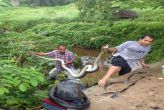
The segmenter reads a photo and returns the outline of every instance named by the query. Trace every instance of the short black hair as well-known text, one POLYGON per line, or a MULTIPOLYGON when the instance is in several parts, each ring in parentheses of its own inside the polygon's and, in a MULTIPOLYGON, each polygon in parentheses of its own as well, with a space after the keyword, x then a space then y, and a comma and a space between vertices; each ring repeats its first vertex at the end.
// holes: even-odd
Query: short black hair
POLYGON ((61 46, 66 47, 66 45, 64 44, 60 44, 59 43, 58 48, 61 46))
POLYGON ((144 34, 146 35, 143 35, 139 38, 142 39, 143 39, 148 36, 150 38, 154 40, 154 36, 149 34, 144 34))

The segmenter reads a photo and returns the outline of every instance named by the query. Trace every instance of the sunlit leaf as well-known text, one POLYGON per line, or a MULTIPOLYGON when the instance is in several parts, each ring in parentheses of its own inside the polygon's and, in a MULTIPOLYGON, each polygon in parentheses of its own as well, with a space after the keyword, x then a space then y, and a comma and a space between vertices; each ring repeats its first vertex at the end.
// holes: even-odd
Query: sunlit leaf
POLYGON ((6 88, 4 88, 5 93, 9 93, 9 90, 6 88))
POLYGON ((8 79, 12 79, 12 76, 4 75, 3 77, 8 79))
POLYGON ((5 91, 4 88, 1 87, 0 90, 0 95, 4 95, 5 91))
POLYGON ((37 76, 37 78, 40 82, 44 82, 44 77, 40 76, 37 76))
POLYGON ((23 75, 20 77, 27 79, 32 79, 30 78, 32 77, 23 75))
POLYGON ((26 91, 27 89, 27 88, 26 84, 23 83, 19 85, 19 90, 22 91, 26 91))
POLYGON ((16 79, 15 77, 13 81, 15 86, 19 85, 21 82, 21 81, 17 76, 16 79))
POLYGON ((38 85, 38 81, 36 80, 32 80, 34 79, 30 80, 30 84, 35 87, 38 85))

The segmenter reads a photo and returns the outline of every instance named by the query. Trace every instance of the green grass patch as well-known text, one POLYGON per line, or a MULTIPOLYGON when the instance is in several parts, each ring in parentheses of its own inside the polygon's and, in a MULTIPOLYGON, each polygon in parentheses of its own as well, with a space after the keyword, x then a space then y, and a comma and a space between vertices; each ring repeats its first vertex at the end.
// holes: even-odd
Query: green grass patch
POLYGON ((164 10, 163 8, 158 8, 154 9, 152 8, 149 8, 145 9, 134 9, 139 15, 139 17, 133 21, 138 21, 142 22, 140 21, 147 22, 163 22, 164 20, 164 12, 163 14, 164 10))
POLYGON ((38 24, 54 22, 60 22, 59 19, 62 20, 63 20, 62 23, 71 21, 72 20, 78 16, 78 11, 73 3, 69 5, 64 6, 46 7, 38 7, 34 8, 26 7, 19 7, 6 10, 3 10, 0 15, 0 19, 1 19, 0 23, 0 27, 6 28, 5 29, 10 31, 15 30, 13 31, 21 32, 27 29, 31 28, 36 25, 38 24))

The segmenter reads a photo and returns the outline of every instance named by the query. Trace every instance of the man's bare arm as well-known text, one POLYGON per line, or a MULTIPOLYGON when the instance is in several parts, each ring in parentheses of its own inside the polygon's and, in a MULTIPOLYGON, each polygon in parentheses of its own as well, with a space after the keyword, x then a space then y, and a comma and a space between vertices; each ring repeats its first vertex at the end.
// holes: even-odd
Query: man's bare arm
POLYGON ((113 47, 114 48, 108 48, 107 50, 111 52, 115 52, 116 54, 117 50, 117 49, 113 47))
POLYGON ((106 51, 109 52, 107 51, 112 52, 116 53, 117 51, 118 50, 114 47, 108 48, 110 47, 104 46, 102 47, 102 51, 106 51))
POLYGON ((141 58, 140 61, 141 64, 145 64, 145 62, 144 58, 141 58))
POLYGON ((47 56, 48 54, 49 53, 37 52, 30 52, 30 54, 42 56, 47 56))
POLYGON ((66 64, 70 64, 74 62, 72 61, 67 61, 66 64))
POLYGON ((149 65, 145 64, 145 62, 144 58, 142 58, 139 60, 143 68, 145 69, 149 67, 149 65))

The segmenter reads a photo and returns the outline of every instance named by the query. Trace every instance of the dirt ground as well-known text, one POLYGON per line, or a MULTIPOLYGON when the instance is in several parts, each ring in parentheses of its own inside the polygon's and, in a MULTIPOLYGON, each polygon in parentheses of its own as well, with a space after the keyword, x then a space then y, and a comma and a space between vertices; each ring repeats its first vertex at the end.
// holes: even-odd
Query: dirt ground
POLYGON ((86 110, 164 110, 164 74, 161 74, 161 65, 164 65, 164 61, 162 61, 152 65, 147 70, 141 69, 139 69, 131 73, 129 73, 125 75, 118 78, 113 78, 113 79, 108 82, 110 82, 106 89, 98 87, 99 86, 94 86, 85 90, 85 93, 90 100, 91 103, 89 108, 86 110), (113 82, 121 82, 119 83, 111 83, 113 82))

